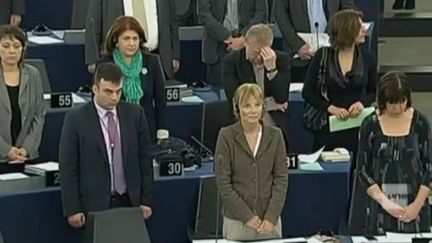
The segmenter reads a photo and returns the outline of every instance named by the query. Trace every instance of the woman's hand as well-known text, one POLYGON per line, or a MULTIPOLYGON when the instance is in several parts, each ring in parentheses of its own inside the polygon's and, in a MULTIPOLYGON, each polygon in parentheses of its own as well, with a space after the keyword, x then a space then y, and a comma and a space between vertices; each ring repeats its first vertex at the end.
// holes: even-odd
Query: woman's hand
POLYGON ((349 113, 346 109, 334 106, 335 105, 330 105, 327 109, 327 110, 331 115, 335 115, 338 118, 344 120, 348 118, 349 117, 349 113))
POLYGON ((363 111, 364 107, 362 103, 358 101, 354 103, 349 107, 349 113, 350 117, 355 117, 357 116, 363 111))

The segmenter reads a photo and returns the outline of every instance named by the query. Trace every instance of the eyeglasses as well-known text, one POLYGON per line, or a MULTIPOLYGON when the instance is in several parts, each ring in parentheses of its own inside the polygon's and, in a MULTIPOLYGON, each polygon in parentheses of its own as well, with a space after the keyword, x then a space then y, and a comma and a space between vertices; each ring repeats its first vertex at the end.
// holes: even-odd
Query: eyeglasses
POLYGON ((324 230, 322 229, 318 231, 318 233, 313 237, 316 237, 319 241, 323 242, 334 243, 340 243, 340 240, 336 234, 330 229, 324 230))

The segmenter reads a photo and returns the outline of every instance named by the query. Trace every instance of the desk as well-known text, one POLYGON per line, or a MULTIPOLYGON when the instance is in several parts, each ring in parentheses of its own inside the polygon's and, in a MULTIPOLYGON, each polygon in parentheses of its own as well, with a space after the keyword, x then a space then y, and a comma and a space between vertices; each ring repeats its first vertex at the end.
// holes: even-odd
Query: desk
MULTIPOLYGON (((331 228, 336 232, 339 220, 344 218, 348 200, 349 163, 322 163, 324 171, 318 172, 290 171, 287 199, 282 216, 283 228, 283 237, 289 237, 314 234, 319 228, 331 228)), ((61 198, 59 188, 52 188, 39 191, 10 195, 0 195, 0 228, 6 243, 79 243, 80 231, 70 228, 62 214, 61 198)), ((192 227, 194 223, 197 205, 200 175, 211 175, 212 164, 205 164, 196 172, 187 172, 185 177, 178 179, 159 180, 155 182, 155 202, 154 214, 149 222, 149 231, 153 243, 178 243, 188 242, 187 227, 192 227)))
MULTIPOLYGON (((203 103, 181 103, 179 104, 168 104, 166 112, 166 126, 170 132, 171 136, 181 138, 193 144, 191 137, 192 135, 199 139, 201 136, 203 103)), ((290 125, 290 134, 291 138, 300 138, 302 139, 291 140, 295 141, 289 147, 290 152, 297 153, 308 153, 312 151, 313 139, 313 134, 304 128, 302 117, 303 113, 304 101, 299 92, 290 94, 289 112, 288 121, 290 125)), ((49 109, 46 115, 43 133, 41 143, 39 150, 40 155, 38 161, 58 161, 58 151, 62 127, 65 114, 70 109, 49 109)))

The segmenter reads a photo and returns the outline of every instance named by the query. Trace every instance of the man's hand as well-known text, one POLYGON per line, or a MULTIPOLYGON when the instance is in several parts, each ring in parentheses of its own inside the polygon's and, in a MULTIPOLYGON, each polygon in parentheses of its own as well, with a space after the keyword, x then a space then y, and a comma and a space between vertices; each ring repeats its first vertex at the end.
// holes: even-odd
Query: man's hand
POLYGON ((10 24, 15 26, 19 26, 21 22, 22 18, 21 19, 21 15, 13 14, 10 17, 10 24))
POLYGON ((12 147, 9 151, 7 155, 10 164, 16 164, 23 163, 27 160, 26 156, 21 155, 22 151, 19 151, 21 150, 15 147, 12 147))
POLYGON ((286 102, 281 104, 277 103, 276 102, 276 106, 277 110, 284 112, 288 109, 288 102, 286 102))
POLYGON ((348 109, 350 117, 355 117, 361 113, 363 111, 364 107, 362 103, 358 101, 354 103, 348 108, 350 109, 348 109))
POLYGON ((408 223, 416 219, 417 219, 419 213, 421 209, 422 205, 418 203, 414 202, 406 206, 404 214, 399 218, 400 221, 408 223))
POLYGON ((348 118, 349 117, 349 113, 346 109, 334 106, 335 105, 330 105, 327 110, 331 115, 335 115, 338 118, 344 120, 348 118))
POLYGON ((311 47, 310 49, 309 43, 308 45, 307 43, 305 44, 299 49, 297 54, 298 54, 301 60, 310 60, 314 55, 314 53, 310 51, 311 47))
POLYGON ((257 230, 258 233, 262 234, 266 234, 270 233, 274 231, 274 227, 273 223, 269 222, 271 221, 265 220, 261 223, 261 224, 259 228, 257 230))
POLYGON ((236 51, 237 50, 242 50, 240 49, 244 48, 244 38, 242 37, 234 38, 230 37, 229 39, 225 41, 225 44, 227 44, 227 49, 228 51, 232 50, 236 51))
POLYGON ((78 213, 68 216, 68 221, 69 225, 75 228, 80 228, 84 226, 86 221, 86 219, 84 213, 80 212, 81 213, 78 213))
POLYGON ((88 72, 92 74, 96 73, 95 72, 96 66, 95 62, 94 64, 89 64, 87 67, 88 72))
POLYGON ((173 59, 173 70, 175 74, 179 69, 180 67, 180 61, 175 59, 173 59))
POLYGON ((269 47, 263 47, 261 50, 260 55, 261 55, 263 60, 263 64, 267 71, 276 69, 276 55, 274 51, 269 47))
POLYGON ((246 224, 247 226, 253 229, 258 230, 258 229, 260 226, 262 222, 260 218, 258 216, 254 216, 253 218, 249 220, 246 224))
POLYGON ((140 208, 142 212, 144 218, 147 219, 151 217, 152 213, 152 209, 150 207, 142 205, 140 205, 140 208))

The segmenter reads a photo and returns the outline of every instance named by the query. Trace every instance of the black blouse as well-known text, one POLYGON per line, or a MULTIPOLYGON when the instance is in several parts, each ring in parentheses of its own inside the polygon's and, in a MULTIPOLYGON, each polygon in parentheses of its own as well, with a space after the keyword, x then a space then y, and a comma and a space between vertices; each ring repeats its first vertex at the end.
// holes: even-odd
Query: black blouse
POLYGON ((10 126, 12 145, 15 146, 16 144, 16 140, 21 130, 21 112, 18 101, 19 94, 19 90, 20 86, 16 86, 7 86, 7 89, 9 97, 10 105, 12 113, 12 116, 10 126))
POLYGON ((327 94, 329 101, 325 100, 321 95, 317 85, 318 81, 317 77, 319 72, 321 57, 323 53, 322 48, 317 51, 310 64, 305 80, 303 91, 303 96, 305 100, 315 107, 321 110, 326 110, 331 105, 342 107, 347 109, 355 102, 360 101, 365 107, 369 106, 375 99, 377 80, 377 66, 376 61, 368 52, 357 47, 355 53, 352 68, 345 76, 342 74, 338 59, 338 53, 333 49, 329 47, 327 62, 326 76, 327 94))

